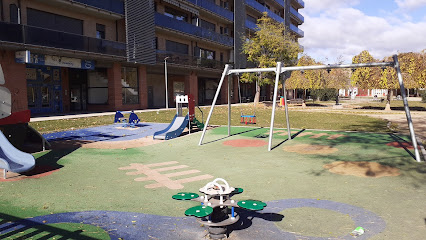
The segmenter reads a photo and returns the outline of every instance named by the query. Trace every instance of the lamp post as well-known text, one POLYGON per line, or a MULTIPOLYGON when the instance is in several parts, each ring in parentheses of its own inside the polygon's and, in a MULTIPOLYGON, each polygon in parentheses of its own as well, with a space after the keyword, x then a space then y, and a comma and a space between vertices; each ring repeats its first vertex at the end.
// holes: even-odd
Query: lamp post
POLYGON ((165 97, 166 105, 166 109, 168 109, 168 83, 167 68, 167 59, 169 58, 168 56, 164 58, 165 72, 165 97))

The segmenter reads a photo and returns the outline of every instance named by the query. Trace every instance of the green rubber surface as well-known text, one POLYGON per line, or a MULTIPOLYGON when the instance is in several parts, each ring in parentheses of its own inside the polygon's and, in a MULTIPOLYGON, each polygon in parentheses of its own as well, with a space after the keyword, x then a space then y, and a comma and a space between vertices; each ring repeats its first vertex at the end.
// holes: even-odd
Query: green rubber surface
MULTIPOLYGON (((34 154, 37 164, 58 167, 59 171, 37 179, 27 179, 11 182, 0 182, 0 212, 18 219, 57 213, 101 210, 110 211, 136 212, 166 216, 183 217, 186 210, 194 206, 192 201, 176 201, 171 196, 179 192, 196 192, 207 183, 216 178, 224 178, 233 187, 237 186, 245 189, 242 194, 234 195, 232 199, 238 202, 245 199, 257 199, 266 202, 283 199, 315 199, 328 200, 353 205, 375 213, 386 221, 386 229, 371 240, 423 239, 426 234, 424 219, 426 215, 426 203, 424 199, 426 188, 426 163, 416 163, 411 155, 413 150, 394 147, 385 145, 391 142, 409 140, 408 136, 384 133, 349 132, 337 131, 304 130, 294 129, 295 134, 301 132, 294 139, 287 141, 286 129, 274 129, 273 150, 268 153, 267 146, 242 148, 223 145, 228 140, 265 140, 270 130, 265 128, 233 127, 229 138, 226 127, 219 127, 207 131, 202 145, 198 146, 202 132, 193 133, 171 140, 148 146, 125 149, 93 149, 83 148, 67 150, 61 149, 34 154), (151 188, 146 186, 158 183, 154 180, 136 181, 137 178, 148 178, 145 174, 130 175, 134 170, 119 170, 132 164, 160 164, 173 161, 177 163, 156 168, 184 166, 180 169, 171 169, 158 172, 163 176, 184 171, 200 171, 169 178, 174 181, 208 175, 212 177, 195 181, 186 181, 180 189, 172 189, 162 186, 151 188), (336 161, 353 162, 372 162, 396 168, 400 171, 400 176, 375 178, 333 174, 322 166, 336 161), (326 145, 338 150, 329 154, 308 154, 284 151, 284 147, 292 146, 301 144, 326 145), (329 138, 338 135, 345 135, 337 138, 329 138)), ((298 222, 308 228, 304 215, 292 214, 291 222, 298 222)), ((323 214, 324 229, 329 229, 326 224, 334 218, 334 214, 323 214)), ((295 231, 302 231, 304 226, 299 226, 295 231)))

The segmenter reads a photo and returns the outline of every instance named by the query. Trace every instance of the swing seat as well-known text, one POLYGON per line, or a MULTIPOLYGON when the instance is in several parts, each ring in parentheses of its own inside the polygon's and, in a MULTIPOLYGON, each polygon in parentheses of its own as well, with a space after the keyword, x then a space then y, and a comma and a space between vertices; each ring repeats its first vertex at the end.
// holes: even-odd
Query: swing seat
POLYGON ((245 123, 246 125, 249 124, 256 124, 256 116, 254 115, 241 115, 241 123, 245 123))

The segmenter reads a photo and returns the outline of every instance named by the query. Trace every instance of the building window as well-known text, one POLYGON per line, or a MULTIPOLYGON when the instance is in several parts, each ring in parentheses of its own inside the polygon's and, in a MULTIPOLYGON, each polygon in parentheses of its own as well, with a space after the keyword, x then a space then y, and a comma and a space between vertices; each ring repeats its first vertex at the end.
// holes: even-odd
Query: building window
POLYGON ((223 8, 228 9, 229 8, 228 3, 228 1, 226 0, 221 0, 220 2, 220 6, 223 8))
POLYGON ((19 23, 19 21, 18 16, 19 16, 18 12, 18 8, 16 4, 10 4, 9 8, 10 10, 10 22, 13 23, 19 23))
POLYGON ((178 53, 187 55, 188 53, 189 46, 186 44, 184 44, 168 40, 166 40, 166 51, 178 53))
POLYGON ((206 100, 213 100, 216 91, 218 87, 218 81, 209 79, 205 81, 205 96, 206 100))
POLYGON ((224 34, 227 35, 228 35, 229 32, 227 27, 225 27, 224 30, 224 34))
POLYGON ((224 57, 223 53, 220 53, 220 62, 223 62, 224 61, 224 57))
POLYGON ((105 25, 101 24, 96 24, 96 38, 101 39, 105 39, 105 25))
POLYGON ((256 18, 249 15, 246 15, 246 19, 249 21, 257 24, 257 19, 256 18))
POLYGON ((174 83, 173 81, 173 92, 174 100, 176 100, 176 96, 179 95, 184 95, 185 86, 184 82, 179 82, 175 81, 174 83))
POLYGON ((72 33, 74 34, 83 35, 83 21, 78 19, 68 17, 51 13, 38 10, 29 8, 27 8, 27 19, 28 25, 43 28, 64 32, 72 33))
POLYGON ((200 19, 200 27, 206 29, 210 30, 214 32, 215 32, 215 28, 216 26, 215 24, 205 20, 200 19))
POLYGON ((139 90, 138 83, 137 68, 127 67, 122 67, 121 75, 122 95, 122 103, 125 104, 138 104, 139 102, 139 90))
POLYGON ((107 69, 101 68, 103 69, 89 70, 88 71, 88 104, 107 104, 108 102, 108 84, 107 69))
POLYGON ((229 32, 227 27, 222 27, 221 25, 220 30, 220 34, 227 35, 228 35, 229 32))
POLYGON ((200 56, 198 57, 205 59, 209 59, 214 60, 215 58, 215 51, 213 51, 205 49, 200 48, 200 56))
POLYGON ((1 0, 0 1, 0 21, 4 21, 3 4, 3 1, 1 0))
POLYGON ((164 15, 178 20, 187 22, 188 20, 188 14, 181 12, 175 9, 169 7, 165 7, 165 10, 164 15))

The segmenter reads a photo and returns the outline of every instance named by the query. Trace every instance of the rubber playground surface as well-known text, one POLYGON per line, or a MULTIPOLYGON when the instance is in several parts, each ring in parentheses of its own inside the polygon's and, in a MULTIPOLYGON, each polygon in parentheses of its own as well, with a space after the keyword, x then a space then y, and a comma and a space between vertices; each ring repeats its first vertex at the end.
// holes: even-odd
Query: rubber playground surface
MULTIPOLYGON (((36 170, 22 177, 12 176, 5 181, 0 178, 0 239, 207 239, 207 228, 198 223, 195 217, 185 217, 185 209, 196 206, 197 202, 173 200, 171 196, 180 192, 197 192, 202 186, 216 178, 225 178, 232 187, 242 187, 244 192, 232 198, 236 200, 259 200, 268 204, 263 211, 254 212, 239 209, 240 221, 230 227, 229 239, 423 239, 426 234, 426 164, 415 162, 408 137, 392 134, 345 132, 293 129, 291 133, 294 139, 288 141, 286 129, 274 129, 273 151, 267 152, 269 128, 233 127, 229 138, 226 127, 218 127, 207 131, 203 145, 197 146, 202 132, 193 133, 174 139, 136 147, 106 148, 62 147, 36 154, 36 170), (357 227, 363 227, 366 233, 355 238, 349 234, 357 227)), ((151 139, 153 132, 165 128, 167 124, 142 123, 134 129, 123 129, 116 125, 52 134, 46 137, 50 141, 89 141, 100 145, 124 143, 142 138, 151 139)))

